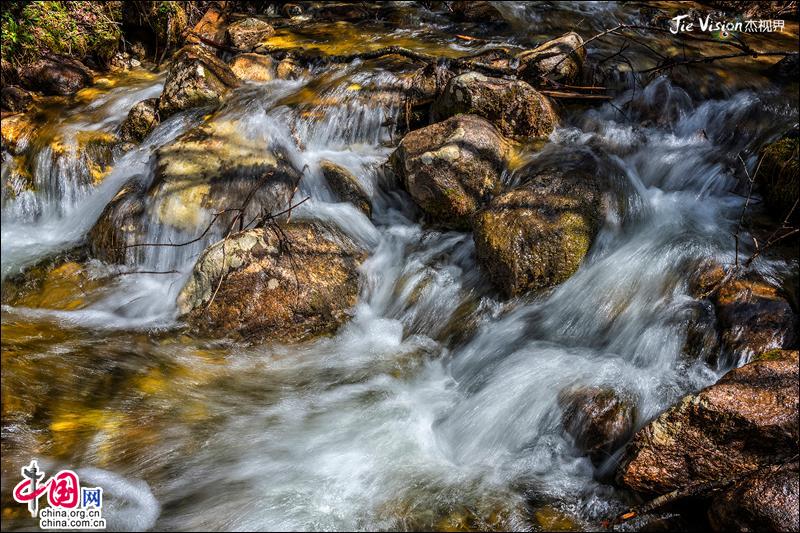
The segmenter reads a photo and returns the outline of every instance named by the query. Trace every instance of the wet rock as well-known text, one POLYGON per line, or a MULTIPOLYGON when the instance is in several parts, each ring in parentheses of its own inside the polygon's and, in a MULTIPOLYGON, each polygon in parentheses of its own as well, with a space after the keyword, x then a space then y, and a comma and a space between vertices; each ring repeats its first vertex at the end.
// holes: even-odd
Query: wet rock
POLYGON ((159 102, 159 98, 151 98, 136 103, 130 110, 126 119, 121 126, 120 139, 125 142, 141 142, 152 130, 159 122, 158 108, 159 102))
POLYGON ((304 69, 294 59, 287 57, 279 62, 276 68, 276 78, 284 80, 294 80, 299 78, 303 75, 304 69))
POLYGON ((282 233, 265 228, 244 231, 211 246, 200 256, 189 280, 179 295, 178 306, 181 313, 191 324, 206 333, 237 337, 250 342, 264 341, 293 342, 332 332, 348 318, 347 312, 356 302, 358 291, 358 267, 367 255, 340 232, 320 225, 308 223, 284 224, 282 233))
MULTIPOLYGON (((799 154, 800 139, 796 134, 786 136, 779 140, 766 146, 762 152, 762 160, 760 169, 756 177, 757 182, 766 204, 774 219, 781 223, 800 197, 800 167, 798 162, 799 154)), ((795 209, 794 217, 800 219, 800 210, 795 209)))
POLYGON ((291 3, 285 3, 281 9, 281 13, 287 18, 291 18, 299 16, 303 14, 303 10, 301 6, 291 3))
POLYGON ((228 38, 233 46, 242 50, 251 50, 257 46, 264 38, 273 34, 274 30, 272 26, 266 22, 252 17, 231 24, 227 29, 228 38))
POLYGON ((92 256, 109 263, 125 263, 129 253, 135 254, 137 250, 126 247, 143 241, 145 229, 140 221, 145 212, 145 191, 138 180, 133 180, 122 188, 106 206, 95 224, 88 234, 88 241, 92 256))
POLYGON ((200 20, 196 23, 188 37, 186 39, 186 43, 197 45, 207 50, 211 53, 216 53, 216 49, 202 42, 198 36, 216 43, 224 43, 226 35, 227 20, 222 7, 218 5, 211 4, 200 20))
POLYGON ((794 462, 780 468, 770 467, 759 470, 739 481, 713 500, 708 515, 713 530, 722 532, 729 531, 800 531, 800 478, 798 474, 798 463, 794 462))
POLYGON ((66 96, 71 95, 92 82, 92 72, 79 61, 73 58, 51 54, 40 58, 29 64, 19 67, 20 83, 29 90, 42 92, 47 95, 59 95, 66 96))
POLYGON ((276 212, 286 207, 297 179, 297 174, 280 155, 265 149, 264 142, 243 136, 236 122, 226 121, 213 121, 190 131, 157 151, 156 176, 148 194, 157 202, 160 222, 184 230, 195 230, 203 225, 208 210, 216 211, 240 207, 254 187, 266 176, 266 180, 253 196, 245 217, 248 221, 261 211, 276 212))
POLYGON ((229 67, 215 56, 199 46, 186 46, 177 53, 170 67, 159 103, 159 114, 163 120, 176 112, 199 106, 219 104, 231 88, 238 86, 239 80, 229 67))
POLYGON ((715 384, 683 399, 640 430, 629 445, 617 473, 618 482, 635 491, 651 494, 663 494, 695 482, 725 479, 768 465, 785 462, 798 452, 798 351, 780 351, 729 372, 715 384))
POLYGON ((0 91, 0 107, 9 111, 16 113, 26 111, 30 106, 32 102, 32 97, 29 92, 17 86, 10 85, 3 87, 0 91))
POLYGON ((330 161, 324 160, 319 163, 328 184, 338 198, 342 201, 351 203, 357 208, 368 216, 371 216, 372 208, 370 198, 357 178, 347 169, 330 161))
POLYGON ((485 118, 491 122, 505 135, 512 138, 522 139, 546 136, 552 131, 557 121, 557 117, 549 100, 523 81, 491 78, 475 72, 470 72, 452 78, 434 105, 433 110, 434 120, 441 120, 460 113, 474 114, 485 118))
POLYGON ((582 39, 576 32, 570 32, 560 37, 549 41, 533 49, 522 52, 515 57, 520 63, 519 73, 526 82, 536 85, 542 76, 567 84, 575 83, 580 75, 586 55, 582 39))
POLYGON ((797 328, 798 318, 785 298, 780 294, 779 289, 763 281, 745 280, 729 281, 719 290, 714 299, 719 323, 721 341, 724 349, 738 361, 746 360, 754 355, 771 349, 795 347, 797 342, 797 328))
POLYGON ((623 395, 610 388, 592 387, 585 387, 574 390, 562 392, 559 396, 559 402, 562 407, 562 424, 566 432, 574 438, 576 447, 587 454, 595 464, 599 464, 625 443, 632 435, 635 422, 635 406, 632 398, 623 395))
POLYGON ((575 272, 588 251, 605 215, 607 201, 604 197, 608 186, 606 180, 582 171, 542 172, 530 178, 522 185, 497 197, 475 216, 474 235, 477 258, 495 285, 509 297, 554 286, 566 280, 575 272))
POLYGON ((508 146, 506 141, 488 121, 474 115, 458 115, 449 119, 412 132, 406 135, 390 159, 390 164, 394 172, 402 181, 406 189, 418 204, 435 222, 457 228, 467 228, 474 213, 500 191, 500 178, 508 156, 508 146))
POLYGON ((491 2, 485 1, 455 1, 450 3, 450 9, 455 20, 461 22, 500 23, 505 23, 505 20, 499 10, 491 2))
POLYGON ((31 117, 24 114, 11 115, 3 118, 0 122, 0 146, 5 150, 12 154, 18 154, 22 153, 33 139, 37 128, 31 117))
POLYGON ((230 67, 233 73, 241 80, 265 82, 274 79, 275 75, 275 68, 274 61, 270 56, 252 53, 236 55, 230 62, 230 67))
MULTIPOLYGON (((156 167, 154 180, 143 194, 147 197, 147 212, 141 211, 139 195, 126 196, 124 201, 112 202, 99 219, 90 237, 95 255, 120 262, 119 243, 132 244, 141 241, 149 224, 159 224, 191 236, 201 234, 212 220, 212 213, 241 207, 250 198, 243 216, 249 221, 263 212, 277 212, 287 207, 298 176, 280 155, 265 149, 264 143, 250 138, 243 137, 236 123, 228 121, 212 121, 189 131, 156 151, 156 167)), ((235 216, 233 212, 227 212, 217 218, 216 229, 225 228, 235 216)), ((133 252, 141 252, 142 248, 135 248, 133 252)))
POLYGON ((769 283, 754 274, 738 278, 727 275, 722 267, 713 262, 698 266, 697 272, 690 281, 690 292, 696 297, 712 304, 721 349, 735 361, 746 361, 756 354, 778 348, 795 348, 799 340, 797 333, 798 316, 784 295, 784 290, 769 283))

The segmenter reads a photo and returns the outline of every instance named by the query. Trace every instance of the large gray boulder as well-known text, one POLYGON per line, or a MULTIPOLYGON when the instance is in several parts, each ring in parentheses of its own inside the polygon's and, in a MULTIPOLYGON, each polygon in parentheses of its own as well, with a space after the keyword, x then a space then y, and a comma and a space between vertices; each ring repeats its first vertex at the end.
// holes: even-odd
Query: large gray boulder
POLYGON ((550 100, 523 81, 491 78, 475 72, 470 72, 452 78, 433 106, 434 120, 442 120, 460 113, 474 114, 485 118, 497 127, 505 136, 522 140, 550 135, 557 121, 557 117, 550 100))
POLYGON ((476 115, 458 115, 444 121, 408 133, 390 159, 390 165, 409 193, 426 214, 435 222, 454 228, 468 228, 475 212, 501 190, 501 175, 505 167, 509 152, 509 144, 491 123, 476 115))

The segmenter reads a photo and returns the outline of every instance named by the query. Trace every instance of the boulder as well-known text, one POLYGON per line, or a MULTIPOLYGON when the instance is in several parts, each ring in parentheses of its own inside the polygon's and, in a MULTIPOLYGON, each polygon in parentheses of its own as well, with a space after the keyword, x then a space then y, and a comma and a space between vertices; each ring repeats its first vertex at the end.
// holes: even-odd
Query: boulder
MULTIPOLYGON (((211 221, 212 213, 241 207, 247 202, 244 218, 249 221, 262 212, 278 212, 288 205, 298 177, 297 173, 281 156, 265 149, 265 142, 242 136, 236 123, 228 121, 211 121, 191 130, 156 151, 156 169, 153 181, 144 193, 150 206, 146 214, 156 218, 146 220, 142 211, 136 212, 137 195, 133 195, 120 204, 112 203, 101 216, 92 232, 92 249, 98 257, 119 258, 119 250, 112 244, 140 242, 148 224, 157 223, 191 235, 200 234, 211 221)), ((228 211, 217 219, 217 228, 225 228, 236 214, 228 211)))
POLYGON ((197 45, 206 49, 213 54, 217 50, 202 42, 200 38, 218 43, 223 43, 226 36, 227 20, 224 11, 226 2, 222 3, 212 3, 208 8, 201 19, 196 23, 191 32, 186 39, 186 43, 197 45))
POLYGON ((713 530, 721 532, 734 531, 800 531, 800 478, 798 474, 798 465, 796 461, 779 467, 769 467, 758 470, 738 481, 719 496, 715 497, 708 512, 709 520, 713 530))
POLYGON ((496 23, 504 23, 506 22, 501 13, 490 1, 455 1, 450 3, 450 9, 455 20, 461 22, 496 23))
POLYGON ((230 89, 239 85, 239 80, 227 65, 205 49, 195 45, 191 45, 183 48, 176 54, 170 67, 159 102, 159 114, 162 120, 177 112, 194 107, 220 104, 223 99, 230 89))
POLYGON ((432 220, 445 226, 464 229, 469 227, 473 214, 499 192, 501 187, 501 175, 505 167, 509 151, 508 143, 488 121, 475 115, 458 115, 451 118, 407 134, 390 158, 390 165, 394 172, 402 181, 405 188, 421 208, 432 220))
POLYGON ((92 82, 92 72, 79 61, 73 58, 52 54, 48 54, 28 64, 19 67, 18 71, 21 85, 30 90, 41 92, 46 95, 60 95, 65 96, 72 95, 92 82))
POLYGON ((242 50, 250 51, 258 45, 264 37, 268 37, 274 33, 273 27, 268 23, 256 18, 250 17, 231 24, 227 29, 227 35, 230 42, 233 46, 242 50))
POLYGON ((158 108, 159 102, 159 98, 151 98, 139 102, 134 105, 129 112, 127 117, 121 126, 120 139, 125 142, 141 142, 152 130, 159 122, 158 108))
POLYGON ((279 62, 276 68, 276 78, 284 80, 294 80, 299 78, 304 74, 304 70, 294 59, 287 57, 279 62))
POLYGON ((139 179, 134 179, 127 183, 106 206, 95 224, 90 231, 88 237, 89 246, 92 256, 105 262, 124 264, 129 254, 135 254, 137 250, 126 246, 144 242, 146 233, 142 218, 145 214, 146 208, 146 203, 145 191, 139 179))
POLYGON ((470 72, 452 78, 433 106, 433 119, 439 121, 460 113, 473 114, 485 118, 497 127, 501 133, 508 137, 519 139, 526 139, 532 137, 543 137, 549 135, 557 122, 557 118, 549 99, 535 90, 524 81, 491 78, 475 72, 470 72))
POLYGON ((724 284, 713 297, 717 316, 721 343, 724 350, 733 356, 735 361, 745 361, 755 355, 772 349, 796 347, 798 318, 787 301, 777 288, 761 280, 735 279, 724 284))
MULTIPOLYGON (((762 159, 761 166, 755 177, 766 204, 771 213, 778 222, 782 222, 800 197, 800 162, 798 164, 800 140, 795 131, 795 136, 788 135, 766 146, 762 151, 762 159)), ((794 218, 800 218, 800 209, 795 208, 794 218)))
POLYGON ((635 421, 635 405, 631 398, 617 392, 613 388, 591 387, 584 387, 574 390, 561 392, 559 402, 562 408, 562 424, 566 432, 573 437, 576 447, 589 456, 595 464, 600 464, 629 439, 633 432, 635 421))
POLYGON ((524 51, 516 56, 520 66, 519 71, 522 78, 535 86, 542 76, 563 83, 571 84, 577 81, 581 73, 586 54, 582 39, 576 32, 570 32, 560 37, 549 41, 533 49, 524 51))
POLYGON ((370 198, 357 178, 347 169, 328 160, 322 160, 320 164, 323 174, 328 184, 339 200, 350 203, 370 217, 372 209, 370 198))
POLYGON ((608 204, 604 194, 609 185, 605 179, 584 171, 559 170, 541 172, 526 180, 522 185, 497 197, 475 216, 473 233, 478 261, 489 275, 493 283, 509 297, 517 296, 529 291, 551 287, 568 279, 579 267, 602 223, 608 204))
POLYGON ((0 107, 14 113, 24 112, 29 108, 32 102, 32 97, 29 92, 17 86, 9 85, 4 87, 0 91, 0 107))
POLYGON ((775 351, 729 372, 716 383, 695 394, 689 395, 637 432, 628 447, 617 471, 617 481, 629 489, 648 494, 663 494, 696 482, 723 480, 769 465, 786 462, 798 453, 798 351, 775 351))
POLYGON ((358 267, 367 255, 340 232, 318 224, 296 222, 282 225, 282 231, 266 228, 246 230, 214 244, 205 250, 198 260, 190 278, 178 297, 178 307, 182 316, 194 327, 207 334, 219 334, 251 342, 270 340, 281 342, 293 342, 332 332, 348 318, 348 311, 356 302, 358 291, 358 267))
POLYGON ((230 62, 230 67, 233 73, 241 80, 262 82, 269 81, 275 78, 275 68, 274 61, 270 56, 252 53, 236 55, 230 62))

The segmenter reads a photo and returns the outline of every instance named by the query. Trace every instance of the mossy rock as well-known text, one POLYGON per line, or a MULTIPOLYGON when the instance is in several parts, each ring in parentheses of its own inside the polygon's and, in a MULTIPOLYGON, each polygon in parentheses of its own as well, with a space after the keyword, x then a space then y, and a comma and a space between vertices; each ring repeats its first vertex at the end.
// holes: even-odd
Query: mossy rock
POLYGON ((495 285, 510 297, 554 286, 568 279, 577 269, 590 248, 604 218, 607 204, 604 198, 609 183, 602 177, 581 173, 544 172, 536 175, 520 186, 497 197, 475 216, 473 233, 477 258, 495 285))
POLYGON ((433 105, 433 115, 435 120, 441 120, 460 113, 479 115, 491 122, 507 137, 523 140, 535 137, 544 137, 552 132, 557 122, 557 117, 550 100, 523 81, 492 78, 473 72, 453 77, 447 84, 443 92, 433 105))
POLYGON ((407 134, 390 159, 390 167, 401 180, 407 191, 432 221, 450 227, 461 229, 469 228, 474 213, 501 191, 501 175, 506 166, 510 148, 507 142, 494 126, 483 118, 473 115, 458 115, 446 120, 407 134))
MULTIPOLYGON (((787 136, 766 146, 762 152, 762 162, 756 178, 767 206, 772 212, 777 221, 782 222, 800 196, 800 171, 798 165, 800 139, 796 136, 787 136)), ((800 219, 800 209, 796 208, 793 214, 794 221, 800 219)))
POLYGON ((356 302, 358 291, 358 267, 367 254, 337 230, 314 223, 294 222, 282 225, 280 232, 269 228, 246 230, 207 248, 197 261, 191 277, 179 295, 178 308, 191 325, 206 334, 229 337, 252 342, 266 341, 293 342, 332 332, 348 318, 348 311, 356 302))

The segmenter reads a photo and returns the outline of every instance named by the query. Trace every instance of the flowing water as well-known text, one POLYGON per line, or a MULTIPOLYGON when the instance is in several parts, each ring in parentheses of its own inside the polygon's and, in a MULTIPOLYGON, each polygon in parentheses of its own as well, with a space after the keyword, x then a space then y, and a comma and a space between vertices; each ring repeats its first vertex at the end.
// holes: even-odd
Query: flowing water
MULTIPOLYGON (((137 248, 123 267, 85 260, 80 288, 47 277, 39 294, 2 306, 3 357, 3 518, 11 528, 29 528, 32 523, 9 497, 21 466, 36 457, 48 472, 67 466, 106 490, 105 514, 112 529, 433 529, 593 527, 625 507, 628 500, 607 481, 619 452, 596 469, 562 430, 558 392, 577 385, 606 385, 635 399, 639 427, 686 393, 711 383, 735 361, 712 363, 685 355, 686 326, 695 304, 686 286, 691 273, 703 259, 731 262, 734 251, 731 237, 744 199, 735 193, 740 152, 752 169, 754 149, 797 121, 796 103, 754 75, 701 98, 703 79, 685 89, 659 77, 643 88, 619 80, 621 94, 612 104, 563 111, 562 123, 540 151, 523 151, 521 158, 531 167, 587 161, 611 179, 618 202, 577 274, 550 292, 505 303, 498 298, 476 264, 471 235, 423 226, 412 202, 380 169, 396 143, 400 99, 371 100, 360 88, 390 89, 403 83, 386 63, 368 62, 305 75, 301 80, 245 84, 212 117, 198 112, 179 114, 158 126, 138 148, 113 154, 107 173, 96 184, 72 141, 79 130, 113 134, 134 102, 160 94, 164 77, 135 78, 47 115, 49 125, 68 147, 55 153, 49 141, 35 149, 34 190, 3 197, 2 273, 5 280, 49 257, 79 247, 107 203, 132 178, 146 185, 153 179, 153 151, 203 121, 232 122, 246 139, 285 154, 295 169, 307 168, 295 199, 312 197, 292 215, 337 225, 370 251, 360 273, 362 289, 351 320, 334 336, 299 345, 244 346, 194 337, 176 318, 175 298, 202 248, 222 237, 216 229, 190 247, 137 248), (373 218, 333 198, 318 165, 325 158, 350 168, 373 198, 373 218), (175 273, 121 275, 132 269, 175 273)), ((554 36, 580 16, 607 27, 637 15, 618 6, 563 3, 559 11, 517 3, 503 8, 513 25, 508 42, 527 42, 530 24, 554 36)), ((155 205, 147 213, 147 242, 181 242, 192 238, 210 221, 211 213, 200 213, 195 229, 177 230, 161 222, 155 205)), ((410 43, 464 54, 460 41, 401 30, 410 43)), ((757 264, 766 275, 779 275, 786 264, 776 260, 757 264)), ((3 186, 12 179, 14 158, 4 154, 3 186)), ((589 53, 614 51, 598 43, 589 53)))

